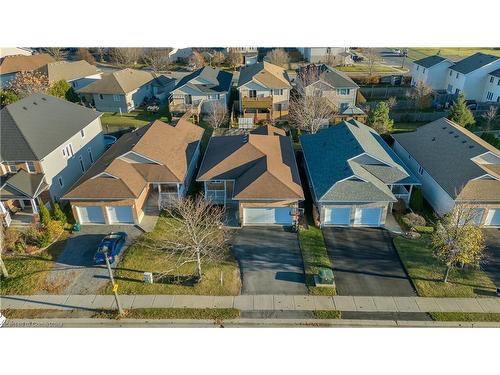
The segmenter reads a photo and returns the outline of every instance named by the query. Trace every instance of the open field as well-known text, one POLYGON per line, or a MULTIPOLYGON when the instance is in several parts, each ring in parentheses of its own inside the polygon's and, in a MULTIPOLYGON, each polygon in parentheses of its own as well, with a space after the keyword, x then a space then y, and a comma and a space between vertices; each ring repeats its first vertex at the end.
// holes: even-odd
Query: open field
POLYGON ((500 48, 488 48, 484 47, 474 48, 466 48, 448 47, 436 48, 421 47, 417 48, 408 48, 408 57, 413 60, 416 60, 439 53, 441 56, 456 60, 464 58, 478 52, 480 52, 497 56, 500 56, 500 48))

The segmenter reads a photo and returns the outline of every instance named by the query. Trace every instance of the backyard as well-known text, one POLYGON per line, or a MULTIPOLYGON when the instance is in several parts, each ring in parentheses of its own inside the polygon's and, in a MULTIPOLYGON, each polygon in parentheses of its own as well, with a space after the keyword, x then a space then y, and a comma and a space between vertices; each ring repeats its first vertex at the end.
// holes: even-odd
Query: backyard
MULTIPOLYGON (((346 66, 337 66, 336 69, 340 71, 346 72, 359 73, 368 73, 369 69, 368 70, 368 65, 364 63, 356 64, 346 66)), ((388 65, 380 64, 376 63, 378 64, 374 64, 373 73, 390 73, 399 74, 407 72, 401 69, 392 67, 388 65)))
POLYGON ((143 108, 135 110, 129 113, 108 112, 104 112, 101 117, 101 121, 104 128, 109 132, 117 131, 123 128, 134 127, 136 128, 141 127, 155 120, 160 120, 167 123, 171 122, 171 115, 169 111, 168 105, 162 105, 157 113, 150 112, 143 108))

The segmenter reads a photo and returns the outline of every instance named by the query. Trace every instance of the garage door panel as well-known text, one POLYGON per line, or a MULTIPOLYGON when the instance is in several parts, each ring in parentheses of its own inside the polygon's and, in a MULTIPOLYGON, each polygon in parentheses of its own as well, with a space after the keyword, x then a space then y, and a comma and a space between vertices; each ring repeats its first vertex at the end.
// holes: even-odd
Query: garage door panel
POLYGON ((485 225, 490 226, 500 226, 500 209, 490 209, 488 212, 485 222, 485 225))
POLYGON ((103 212, 101 206, 81 206, 77 207, 76 206, 79 218, 81 224, 105 224, 105 220, 103 212))
POLYGON ((267 207, 261 207, 259 208, 244 208, 243 215, 243 221, 245 225, 252 225, 267 224, 290 225, 292 224, 292 218, 290 214, 290 208, 286 207, 277 208, 267 207))
POLYGON ((335 225, 350 225, 351 207, 345 208, 325 208, 324 219, 324 224, 335 225))
POLYGON ((115 224, 134 224, 134 219, 133 215, 132 206, 108 206, 107 209, 109 222, 115 224))
POLYGON ((380 221, 382 213, 382 207, 372 207, 370 208, 357 208, 355 213, 355 217, 354 224, 357 225, 376 226, 380 226, 380 221))

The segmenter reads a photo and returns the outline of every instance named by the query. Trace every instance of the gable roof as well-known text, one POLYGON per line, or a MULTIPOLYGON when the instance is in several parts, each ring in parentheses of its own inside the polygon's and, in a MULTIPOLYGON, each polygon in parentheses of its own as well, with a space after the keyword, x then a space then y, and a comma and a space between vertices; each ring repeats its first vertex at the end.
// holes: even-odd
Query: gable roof
POLYGON ((494 62, 500 59, 499 57, 491 55, 478 52, 470 56, 459 61, 449 68, 460 73, 467 74, 480 68, 484 66, 494 62))
POLYGON ((224 179, 235 180, 233 199, 287 199, 300 200, 304 198, 291 140, 278 129, 270 126, 263 130, 253 131, 246 135, 222 136, 211 137, 201 166, 196 180, 201 181, 224 179))
MULTIPOLYGON (((492 172, 489 164, 484 167, 470 159, 489 151, 496 155, 500 156, 499 150, 494 147, 464 128, 445 118, 441 118, 418 128, 413 132, 395 134, 391 135, 452 198, 456 198, 462 190, 471 180, 492 172)), ((496 195, 500 201, 500 181, 496 181, 496 195)), ((477 180, 481 184, 485 180, 477 180)), ((483 199, 479 195, 477 199, 483 199)))
POLYGON ((489 73, 489 75, 491 75, 495 77, 500 78, 500 68, 494 71, 489 73))
POLYGON ((133 132, 124 134, 111 148, 107 150, 97 162, 89 169, 63 198, 68 200, 81 198, 94 199, 116 199, 137 198, 149 183, 183 183, 186 177, 189 166, 204 132, 203 128, 193 124, 184 118, 180 118, 175 127, 157 120, 133 132), (136 154, 142 159, 150 159, 146 162, 132 162, 125 157, 131 152, 136 154))
POLYGON ((447 59, 441 56, 437 55, 433 55, 417 60, 415 60, 414 63, 425 68, 429 68, 434 66, 438 64, 447 59))
POLYGON ((40 192, 44 190, 48 186, 45 182, 45 175, 42 173, 29 173, 22 169, 15 174, 2 180, 0 187, 0 196, 4 199, 28 198, 32 199, 38 196, 40 192))
POLYGON ((268 88, 279 89, 290 88, 291 84, 286 70, 276 65, 264 61, 259 63, 249 65, 241 68, 238 84, 238 88, 252 80, 268 88))
POLYGON ((90 64, 84 60, 80 60, 78 61, 58 61, 46 64, 37 69, 41 73, 47 76, 49 82, 55 82, 61 80, 70 81, 82 78, 100 73, 95 66, 90 64))
POLYGON ((359 86, 349 77, 345 74, 325 64, 310 64, 297 70, 298 76, 303 75, 308 80, 314 81, 306 83, 308 85, 313 83, 319 80, 327 83, 335 88, 359 88, 359 86))
POLYGON ((41 93, 37 93, 9 105, 0 110, 0 160, 5 161, 28 160, 40 160, 87 126, 101 115, 101 113, 70 102, 41 93))
POLYGON ((0 74, 6 74, 19 72, 26 71, 32 71, 37 69, 45 64, 55 62, 54 58, 47 54, 39 54, 35 55, 10 55, 5 57, 0 64, 0 74))
POLYGON ((175 90, 180 89, 185 86, 189 86, 190 88, 203 94, 203 95, 213 93, 224 93, 230 90, 232 79, 232 73, 224 71, 219 68, 214 68, 206 66, 182 78, 176 85, 175 90), (192 82, 195 79, 206 82, 206 84, 199 84, 192 82))
POLYGON ((395 201, 396 199, 387 185, 396 183, 401 184, 418 184, 418 181, 394 152, 373 129, 355 120, 349 120, 321 130, 315 134, 304 135, 300 139, 315 198, 319 201, 369 202, 382 201, 395 201))
POLYGON ((151 72, 127 68, 126 69, 103 75, 101 79, 94 82, 76 91, 80 93, 115 94, 125 94, 137 89, 155 79, 155 75, 151 72))

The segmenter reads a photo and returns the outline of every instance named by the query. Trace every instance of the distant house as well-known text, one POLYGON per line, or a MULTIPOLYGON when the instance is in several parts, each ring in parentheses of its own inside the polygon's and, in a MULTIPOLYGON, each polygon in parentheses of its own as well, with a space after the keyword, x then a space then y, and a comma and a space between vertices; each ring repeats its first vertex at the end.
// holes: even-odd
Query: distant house
POLYGON ((59 61, 46 64, 36 70, 47 77, 50 84, 62 80, 66 81, 76 90, 80 89, 101 78, 102 73, 93 65, 84 60, 77 61, 59 61))
POLYGON ((304 155, 306 172, 314 203, 318 211, 321 225, 362 226, 384 226, 387 214, 391 210, 393 204, 399 199, 408 204, 413 186, 421 184, 388 145, 373 129, 355 120, 349 120, 321 130, 314 134, 302 135, 300 139, 304 155))
POLYGON ((31 49, 27 48, 11 47, 13 48, 7 47, 3 47, 1 48, 0 49, 0 59, 2 59, 7 56, 18 55, 23 55, 28 56, 33 54, 33 52, 31 49))
POLYGON ((194 49, 190 48, 174 48, 169 54, 169 61, 173 63, 185 60, 186 61, 191 55, 194 49))
POLYGON ((206 114, 209 109, 211 103, 218 102, 227 107, 229 104, 230 90, 231 92, 232 73, 227 72, 217 68, 206 66, 182 78, 177 84, 170 97, 170 109, 174 111, 179 111, 183 112, 193 107, 201 105, 201 112, 206 114))
POLYGON ((341 54, 347 52, 348 48, 342 47, 303 47, 301 48, 297 48, 299 52, 303 55, 305 61, 312 63, 325 63, 336 57, 340 64, 344 58, 341 54))
POLYGON ((9 55, 3 58, 0 64, 0 80, 2 87, 15 78, 16 74, 20 72, 30 72, 35 70, 46 64, 51 63, 56 61, 49 55, 47 54, 39 54, 35 55, 9 55))
POLYGON ((124 134, 69 191, 62 199, 70 201, 75 218, 81 224, 139 224, 143 218, 147 207, 151 207, 156 211, 174 199, 185 195, 195 171, 200 154, 200 143, 204 130, 181 117, 175 127, 157 120, 133 132, 124 134))
POLYGON ((434 55, 418 60, 414 61, 411 70, 411 75, 412 79, 411 82, 412 86, 416 86, 420 82, 434 90, 446 90, 446 76, 449 67, 453 65, 453 62, 439 55, 434 55))
POLYGON ((239 110, 241 118, 252 118, 254 123, 273 119, 276 120, 284 119, 288 114, 290 93, 292 86, 286 70, 280 67, 267 62, 262 62, 250 65, 241 68, 237 89, 239 93, 239 110))
POLYGON ((467 99, 481 101, 483 97, 484 88, 490 78, 489 73, 500 69, 500 57, 481 53, 477 53, 457 62, 448 68, 446 79, 446 89, 449 94, 454 94, 463 93, 467 99))
POLYGON ((496 70, 489 73, 488 74, 484 87, 481 102, 495 102, 500 103, 500 69, 496 69, 496 70))
POLYGON ((0 171, 1 179, 0 197, 2 202, 0 210, 6 225, 16 211, 28 209, 32 214, 37 214, 39 205, 43 204, 50 205, 51 200, 58 200, 69 188, 94 162, 104 152, 105 146, 99 112, 47 95, 38 93, 27 97, 5 107, 0 111, 1 117, 0 151, 1 161, 0 171))
POLYGON ((216 204, 224 205, 228 208, 236 211, 237 221, 242 225, 291 225, 298 212, 298 205, 304 198, 294 152, 291 140, 283 130, 270 126, 262 126, 245 135, 219 136, 211 137, 196 179, 204 184, 205 199, 216 204))
POLYGON ((297 77, 295 81, 305 85, 304 89, 307 96, 320 96, 328 99, 337 110, 338 112, 339 121, 350 119, 362 120, 366 118, 365 114, 361 109, 356 106, 356 101, 359 87, 350 77, 339 71, 324 64, 311 64, 297 69, 297 77))
POLYGON ((163 75, 157 75, 151 72, 126 68, 122 70, 107 74, 102 75, 102 78, 78 90, 77 93, 87 102, 100 111, 107 112, 129 112, 141 106, 146 99, 156 98, 161 102, 166 101, 170 92, 173 88, 175 84, 175 80, 163 75))
POLYGON ((477 215, 475 219, 478 224, 493 227, 500 227, 500 151, 466 129, 445 118, 441 118, 418 128, 413 132, 395 134, 391 135, 395 141, 393 147, 396 152, 420 181, 422 185, 423 195, 438 214, 443 215, 450 211, 456 203, 465 202, 477 206, 477 215))

